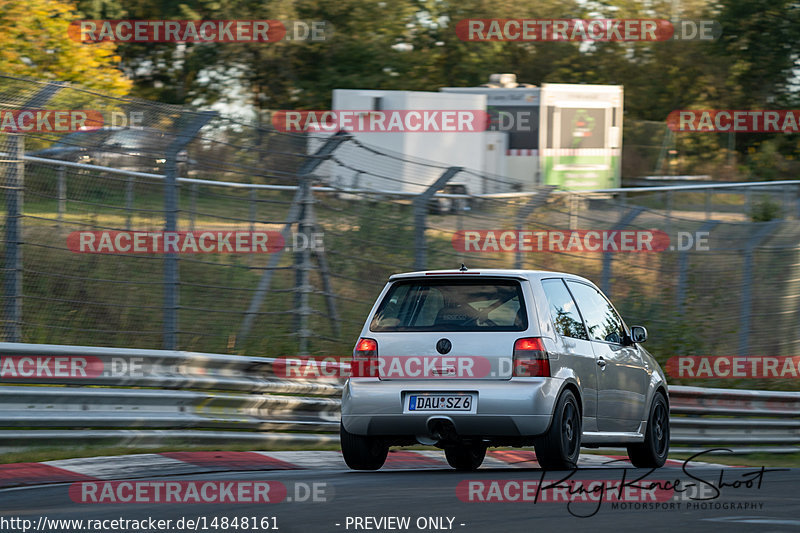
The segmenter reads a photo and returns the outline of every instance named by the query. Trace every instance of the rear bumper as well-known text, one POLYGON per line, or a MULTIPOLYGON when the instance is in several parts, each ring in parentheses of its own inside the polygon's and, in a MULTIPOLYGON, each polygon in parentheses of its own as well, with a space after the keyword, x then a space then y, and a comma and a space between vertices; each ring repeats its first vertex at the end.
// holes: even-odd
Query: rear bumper
POLYGON ((372 378, 351 378, 344 386, 342 400, 342 423, 348 432, 361 435, 383 436, 429 436, 429 422, 433 419, 451 421, 458 435, 490 437, 520 437, 540 435, 547 431, 563 380, 555 378, 515 378, 507 381, 471 380, 420 380, 382 381, 372 378), (404 402, 407 394, 424 392, 473 392, 477 394, 477 412, 473 414, 442 411, 411 412, 404 413, 404 402))

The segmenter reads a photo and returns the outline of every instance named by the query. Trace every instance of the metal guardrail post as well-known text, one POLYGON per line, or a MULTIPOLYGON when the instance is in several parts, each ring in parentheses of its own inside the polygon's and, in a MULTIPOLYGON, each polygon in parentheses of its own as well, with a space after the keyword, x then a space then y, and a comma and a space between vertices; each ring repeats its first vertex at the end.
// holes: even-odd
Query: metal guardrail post
MULTIPOLYGON (((615 252, 605 251, 603 253, 603 266, 601 284, 602 291, 610 298, 611 292, 612 254, 615 252)), ((611 231, 618 231, 624 229, 633 222, 633 220, 645 209, 642 207, 632 207, 628 212, 611 231)))
POLYGON ((453 177, 461 171, 463 167, 449 167, 435 182, 413 200, 413 207, 415 230, 415 268, 423 271, 426 267, 426 246, 425 235, 427 212, 429 207, 429 203, 435 193, 446 185, 449 181, 453 177))
MULTIPOLYGON (((192 139, 206 123, 216 116, 216 112, 204 112, 199 114, 186 126, 179 132, 166 150, 165 177, 165 232, 177 232, 178 200, 177 163, 177 155, 192 139)), ((163 305, 164 325, 163 344, 165 349, 177 349, 178 339, 179 281, 177 253, 170 252, 165 254, 164 265, 164 298, 163 305)))
MULTIPOLYGON (((21 249, 24 187, 24 135, 19 133, 8 133, 8 147, 9 159, 5 161, 6 169, 3 187, 6 192, 5 251, 4 308, 5 320, 4 337, 7 341, 18 342, 22 336, 22 291, 23 261, 21 249)), ((22 106, 25 109, 40 109, 64 86, 64 82, 52 82, 47 84, 22 106)))
POLYGON ((749 350, 750 328, 750 322, 752 310, 752 287, 753 265, 753 255, 755 247, 759 245, 763 240, 771 234, 773 230, 780 222, 779 219, 764 223, 764 225, 746 242, 744 250, 744 258, 741 283, 742 287, 740 309, 740 319, 739 342, 738 354, 743 356, 748 354, 749 350))

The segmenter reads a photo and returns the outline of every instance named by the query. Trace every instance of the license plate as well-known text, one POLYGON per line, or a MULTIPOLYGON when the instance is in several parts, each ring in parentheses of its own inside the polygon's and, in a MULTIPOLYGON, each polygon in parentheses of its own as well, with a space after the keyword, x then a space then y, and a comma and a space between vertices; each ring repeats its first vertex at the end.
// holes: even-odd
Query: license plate
POLYGON ((475 412, 476 402, 476 394, 410 394, 406 396, 405 412, 447 411, 452 412, 475 412))

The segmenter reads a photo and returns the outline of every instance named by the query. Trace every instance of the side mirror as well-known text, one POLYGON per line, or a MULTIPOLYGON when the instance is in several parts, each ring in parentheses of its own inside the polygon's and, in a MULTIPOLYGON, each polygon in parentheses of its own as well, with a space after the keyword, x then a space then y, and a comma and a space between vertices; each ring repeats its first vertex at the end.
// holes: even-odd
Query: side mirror
POLYGON ((630 336, 632 342, 637 343, 644 343, 647 339, 648 334, 646 328, 642 326, 631 326, 631 332, 630 336))

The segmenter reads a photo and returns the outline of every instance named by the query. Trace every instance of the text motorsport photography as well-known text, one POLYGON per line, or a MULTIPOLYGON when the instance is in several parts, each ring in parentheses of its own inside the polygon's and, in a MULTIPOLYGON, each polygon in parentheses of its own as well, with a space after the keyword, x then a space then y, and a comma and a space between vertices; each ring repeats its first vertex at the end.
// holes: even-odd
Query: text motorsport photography
POLYGON ((610 511, 659 511, 682 512, 713 510, 736 511, 763 510, 765 504, 759 494, 769 474, 790 471, 782 468, 732 469, 721 469, 716 473, 701 472, 697 464, 713 452, 732 452, 721 447, 694 454, 683 462, 679 471, 669 478, 662 479, 655 469, 641 473, 622 468, 603 469, 603 473, 619 472, 617 476, 600 479, 578 479, 579 469, 557 475, 543 471, 534 479, 517 479, 461 480, 456 487, 456 496, 460 501, 470 503, 512 502, 531 505, 553 503, 564 504, 570 515, 581 518, 591 518, 608 506, 610 511))

